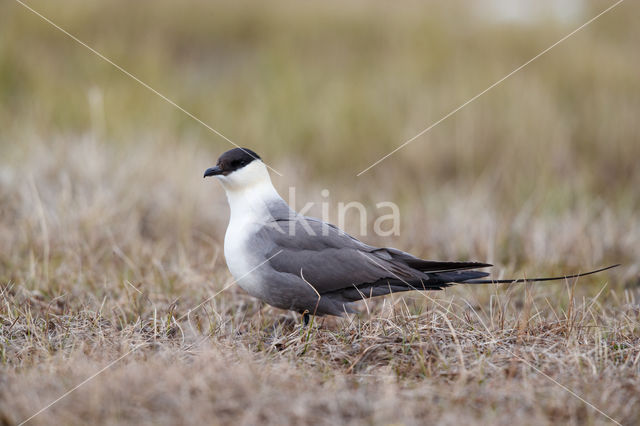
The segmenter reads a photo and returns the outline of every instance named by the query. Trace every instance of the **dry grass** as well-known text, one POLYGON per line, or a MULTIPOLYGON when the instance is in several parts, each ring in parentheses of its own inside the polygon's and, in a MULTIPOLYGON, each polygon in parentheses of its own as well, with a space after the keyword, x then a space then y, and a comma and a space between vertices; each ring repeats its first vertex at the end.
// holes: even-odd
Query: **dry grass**
MULTIPOLYGON (((0 424, 18 424, 114 361, 119 361, 30 421, 35 424, 320 423, 388 424, 541 423, 599 424, 611 421, 576 395, 623 424, 637 423, 640 413, 640 245, 638 144, 640 99, 633 4, 611 15, 472 105, 362 178, 352 177, 375 159, 568 32, 566 23, 542 22, 521 27, 484 21, 458 5, 442 8, 408 4, 390 13, 383 3, 367 8, 330 3, 307 10, 282 2, 270 10, 249 4, 226 7, 196 1, 178 17, 170 3, 134 6, 126 14, 112 6, 80 2, 60 11, 36 2, 48 14, 243 144, 252 147, 286 176, 273 180, 283 195, 295 182, 299 205, 320 199, 320 188, 330 188, 332 202, 358 200, 370 205, 389 199, 401 207, 401 236, 392 238, 366 237, 367 242, 396 246, 429 258, 487 260, 496 264, 496 275, 545 275, 622 262, 624 267, 573 282, 534 285, 458 287, 439 293, 395 295, 363 304, 360 316, 319 320, 306 330, 291 315, 263 305, 234 287, 211 298, 229 282, 221 245, 227 220, 226 199, 217 184, 201 181, 202 173, 228 145, 215 140, 190 121, 15 6, 0 5, 0 125, 0 387, 0 424)), ((358 223, 350 221, 346 228, 355 234, 358 223)))
MULTIPOLYGON (((225 219, 211 213, 222 194, 189 174, 201 153, 184 151, 146 167, 143 153, 151 147, 126 148, 125 155, 88 139, 63 148, 34 144, 28 162, 23 164, 27 179, 8 167, 2 181, 2 245, 3 283, 0 304, 3 372, 0 413, 9 425, 24 419, 122 355, 122 360, 33 420, 42 423, 124 422, 135 423, 267 422, 277 424, 322 419, 327 423, 350 421, 356 423, 489 421, 535 423, 542 421, 601 422, 606 419, 541 374, 560 382, 619 421, 628 423, 640 414, 636 395, 640 388, 637 290, 616 285, 626 271, 581 279, 574 288, 570 283, 524 287, 485 287, 368 301, 369 314, 349 318, 320 320, 320 326, 306 330, 290 320, 271 330, 284 313, 261 305, 234 287, 194 310, 190 310, 222 289, 229 277, 219 250, 225 219), (133 181, 147 191, 131 190, 133 181), (168 170, 156 178, 154 170, 168 170), (611 277, 615 290, 605 283, 611 277)), ((467 243, 482 245, 486 229, 466 234, 467 243)), ((440 217, 443 230, 454 229, 459 216, 440 217)), ((560 252, 567 237, 558 232, 549 243, 560 252)), ((547 221, 548 228, 559 227, 564 218, 547 221)), ((497 226, 494 216, 486 226, 497 226)))

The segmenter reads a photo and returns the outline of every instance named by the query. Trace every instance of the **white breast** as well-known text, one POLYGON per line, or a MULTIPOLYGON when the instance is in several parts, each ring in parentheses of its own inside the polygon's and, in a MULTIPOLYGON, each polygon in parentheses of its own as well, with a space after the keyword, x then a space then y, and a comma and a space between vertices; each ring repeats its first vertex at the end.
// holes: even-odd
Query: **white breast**
POLYGON ((258 227, 256 223, 248 220, 243 220, 231 219, 225 235, 224 246, 224 253, 227 265, 232 275, 240 287, 255 297, 259 297, 262 292, 262 283, 259 272, 257 267, 265 260, 252 251, 251 245, 249 241, 251 236, 257 231, 258 227))
POLYGON ((231 273, 241 287, 250 294, 259 298, 265 293, 265 284, 261 278, 261 264, 267 260, 265 253, 257 252, 255 246, 251 244, 252 239, 266 223, 272 220, 268 207, 269 203, 276 201, 284 202, 271 183, 266 167, 259 161, 253 161, 251 164, 225 177, 221 176, 220 179, 226 192, 231 211, 229 224, 225 235, 224 248, 225 259, 231 273))

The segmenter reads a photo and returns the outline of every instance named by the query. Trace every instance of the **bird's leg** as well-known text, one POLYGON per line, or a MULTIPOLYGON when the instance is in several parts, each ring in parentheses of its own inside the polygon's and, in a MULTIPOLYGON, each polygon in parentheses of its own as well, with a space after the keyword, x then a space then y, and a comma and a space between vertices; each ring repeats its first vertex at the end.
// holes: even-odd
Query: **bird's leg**
POLYGON ((310 320, 310 316, 308 311, 304 311, 306 312, 303 312, 303 319, 304 325, 306 328, 309 324, 310 320))

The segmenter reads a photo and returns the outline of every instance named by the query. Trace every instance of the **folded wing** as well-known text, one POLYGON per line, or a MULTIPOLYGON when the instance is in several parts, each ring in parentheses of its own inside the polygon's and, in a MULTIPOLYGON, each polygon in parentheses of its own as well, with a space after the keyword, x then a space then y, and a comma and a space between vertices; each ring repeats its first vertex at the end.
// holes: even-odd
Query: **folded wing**
MULTIPOLYGON (((345 233, 334 226, 312 218, 297 216, 292 218, 275 220, 260 231, 262 241, 268 241, 272 244, 267 253, 269 257, 280 251, 282 252, 268 261, 270 266, 278 272, 292 274, 302 278, 315 288, 320 294, 331 293, 347 289, 354 290, 358 288, 369 290, 378 287, 387 287, 390 283, 395 287, 410 291, 415 284, 417 289, 432 289, 441 288, 445 282, 486 277, 487 273, 467 270, 492 266, 488 264, 475 262, 446 262, 422 260, 402 251, 391 248, 380 248, 367 245, 345 233)), ((383 295, 390 291, 375 290, 383 295)))

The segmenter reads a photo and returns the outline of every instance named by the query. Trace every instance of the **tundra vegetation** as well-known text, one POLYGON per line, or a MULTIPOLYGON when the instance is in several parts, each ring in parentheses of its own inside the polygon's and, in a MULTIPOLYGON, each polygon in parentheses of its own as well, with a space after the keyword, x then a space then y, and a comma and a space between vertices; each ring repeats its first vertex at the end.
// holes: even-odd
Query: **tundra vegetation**
MULTIPOLYGON (((573 14, 539 14, 529 19, 496 18, 497 9, 468 3, 302 2, 104 2, 31 0, 31 6, 239 144, 253 149, 284 176, 271 175, 282 195, 295 185, 298 204, 315 203, 309 214, 321 216, 324 202, 335 224, 338 203, 361 202, 368 210, 366 243, 401 248, 425 259, 490 261, 495 276, 538 276, 582 271, 617 262, 623 267, 592 276, 553 283, 453 287, 441 292, 400 294, 361 303, 361 314, 340 318, 317 318, 305 329, 297 316, 258 303, 231 283, 221 249, 229 211, 221 188, 201 174, 231 145, 14 1, 0 6, 0 424, 19 424, 55 401, 29 424, 338 424, 489 424, 589 424, 636 423, 640 417, 640 190, 640 108, 639 3, 626 1, 358 178, 357 173, 597 14, 610 3, 588 2, 573 14), (399 235, 373 233, 377 202, 399 206, 399 235)), ((361 230, 357 208, 344 218, 346 231, 358 236, 361 230)))

